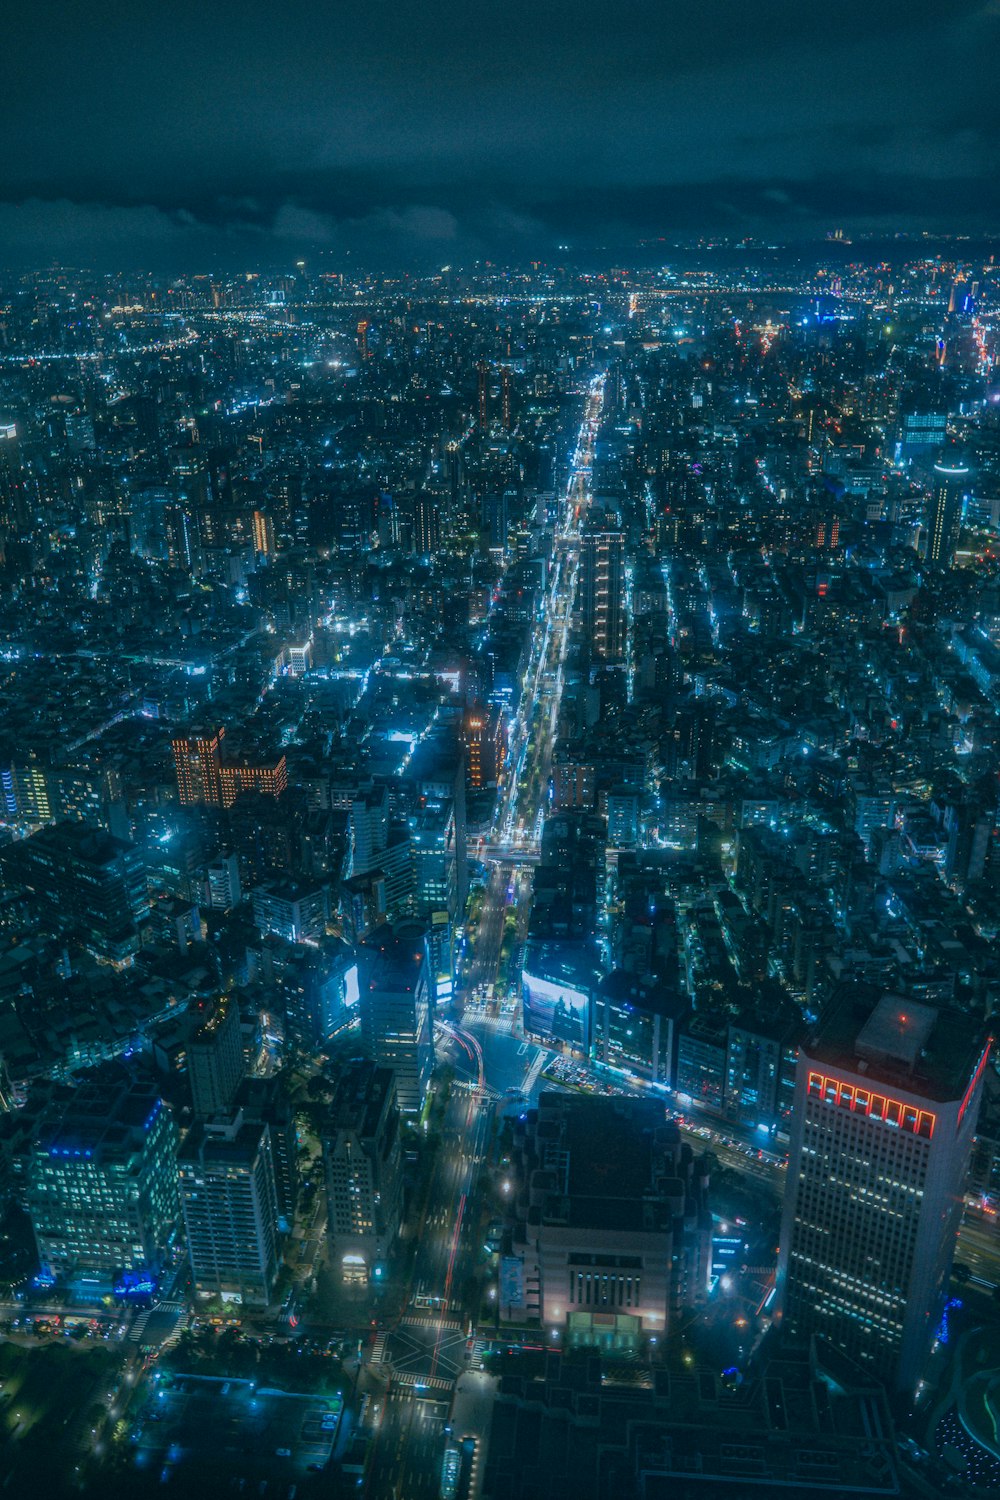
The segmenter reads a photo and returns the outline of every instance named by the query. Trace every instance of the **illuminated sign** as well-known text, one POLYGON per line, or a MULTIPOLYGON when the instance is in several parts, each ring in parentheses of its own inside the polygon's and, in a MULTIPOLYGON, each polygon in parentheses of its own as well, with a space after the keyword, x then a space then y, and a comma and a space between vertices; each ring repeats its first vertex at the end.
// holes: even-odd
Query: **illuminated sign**
POLYGON ((936 1121, 936 1114, 876 1092, 869 1088, 848 1083, 837 1078, 810 1071, 807 1081, 807 1096, 821 1099, 825 1102, 849 1109, 853 1112, 928 1139, 932 1138, 936 1121))
POLYGON ((957 1124, 961 1124, 963 1117, 973 1097, 987 1065, 992 1041, 990 1037, 981 1056, 969 1085, 966 1091, 959 1109, 957 1124))

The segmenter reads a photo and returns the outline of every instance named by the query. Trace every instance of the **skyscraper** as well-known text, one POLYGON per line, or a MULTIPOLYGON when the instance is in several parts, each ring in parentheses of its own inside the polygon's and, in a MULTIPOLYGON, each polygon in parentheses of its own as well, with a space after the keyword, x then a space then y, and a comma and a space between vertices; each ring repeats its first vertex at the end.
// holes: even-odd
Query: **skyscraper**
POLYGON ((626 641, 625 589, 625 536, 609 515, 596 515, 584 530, 581 546, 580 573, 580 600, 585 638, 594 657, 603 661, 616 662, 624 660, 626 641))
POLYGON ((242 1303, 267 1305, 278 1269, 278 1202, 268 1123, 246 1119, 240 1110, 230 1118, 194 1126, 186 1137, 178 1157, 180 1191, 193 1279, 196 1289, 203 1294, 216 1294, 242 1303))
POLYGON ((399 1108, 406 1113, 416 1113, 422 1108, 434 1062, 432 999, 429 966, 424 924, 412 921, 403 921, 375 929, 359 947, 361 1029, 367 1055, 379 1066, 394 1071, 399 1108))
POLYGON ((952 565, 959 536, 963 503, 970 471, 968 467, 945 452, 934 466, 927 557, 928 561, 947 567, 952 565))
POLYGON ((976 1019, 885 993, 873 1006, 870 989, 850 992, 799 1056, 778 1269, 778 1319, 796 1337, 819 1336, 891 1385, 911 1391, 916 1385, 940 1322, 963 1204, 963 1191, 988 1052, 976 1019))
POLYGON ((353 1063, 340 1077, 331 1110, 331 1126, 322 1139, 326 1173, 329 1228, 333 1241, 332 1256, 346 1281, 366 1281, 376 1265, 386 1258, 399 1227, 402 1204, 402 1160, 397 1099, 393 1073, 368 1062, 353 1063))

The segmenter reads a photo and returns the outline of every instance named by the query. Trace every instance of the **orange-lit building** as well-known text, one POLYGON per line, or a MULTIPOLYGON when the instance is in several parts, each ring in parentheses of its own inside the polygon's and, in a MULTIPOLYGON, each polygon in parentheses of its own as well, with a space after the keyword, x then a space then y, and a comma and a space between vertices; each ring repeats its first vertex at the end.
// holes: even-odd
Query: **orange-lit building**
POLYGON ((243 760, 227 762, 223 754, 225 729, 221 727, 176 738, 172 742, 180 803, 185 806, 202 805, 230 807, 242 793, 252 791, 278 798, 288 786, 287 764, 284 754, 259 764, 243 760))

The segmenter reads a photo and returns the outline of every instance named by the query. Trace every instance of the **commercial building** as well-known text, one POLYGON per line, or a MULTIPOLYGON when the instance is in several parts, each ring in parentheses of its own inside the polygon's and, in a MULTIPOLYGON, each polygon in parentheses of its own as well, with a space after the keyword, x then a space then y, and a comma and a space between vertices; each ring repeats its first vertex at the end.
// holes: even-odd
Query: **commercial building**
POLYGON ((567 1342, 633 1349, 641 1338, 662 1338, 681 1309, 697 1306, 707 1294, 710 1265, 711 1218, 708 1207, 708 1168, 704 1158, 697 1161, 660 1103, 648 1099, 584 1097, 544 1092, 536 1108, 515 1124, 513 1154, 517 1186, 511 1254, 501 1262, 501 1315, 520 1320, 533 1314, 557 1329, 566 1329, 567 1342))
POLYGON ((849 990, 814 1040, 800 1048, 778 1269, 778 1317, 785 1330, 800 1338, 818 1336, 895 1387, 912 1391, 919 1379, 941 1318, 963 1204, 963 1195, 988 1053, 976 1019, 887 993, 876 999, 866 986, 849 990))
POLYGON ((231 1117, 198 1124, 189 1132, 178 1155, 180 1193, 193 1280, 198 1294, 220 1296, 225 1300, 263 1306, 269 1302, 279 1264, 278 1204, 269 1128, 265 1122, 249 1119, 239 1110, 231 1117))
POLYGON ((433 1020, 433 1000, 425 931, 422 922, 402 921, 375 929, 358 948, 362 1036, 367 1056, 380 1067, 390 1069, 395 1076, 398 1104, 403 1113, 417 1113, 422 1108, 434 1063, 433 1020))
POLYGON ((393 1072, 367 1061, 351 1064, 340 1076, 331 1109, 331 1124, 323 1139, 332 1265, 339 1266, 344 1280, 365 1283, 372 1275, 379 1276, 399 1228, 402 1205, 402 1157, 400 1141, 400 1118, 393 1072))
POLYGON ((26 1207, 31 1220, 43 1273, 63 1281, 82 1281, 106 1292, 119 1271, 144 1271, 156 1276, 169 1260, 177 1231, 176 1132, 172 1114, 151 1085, 135 1081, 116 1068, 90 1078, 65 1097, 54 1099, 40 1120, 27 1166, 26 1207))
POLYGON ((948 567, 952 565, 958 542, 965 497, 969 487, 970 473, 968 466, 945 452, 934 466, 927 545, 927 561, 948 567))
POLYGON ((196 1116, 203 1118, 213 1116, 228 1110, 232 1105, 245 1072, 239 1006, 234 995, 226 994, 218 998, 189 1040, 187 1048, 187 1070, 193 1108, 196 1116))
POLYGON ((604 1065, 668 1087, 672 1086, 680 1027, 689 1010, 689 1002, 676 990, 659 983, 649 983, 623 970, 614 970, 600 981, 593 999, 591 1048, 594 1059, 604 1065))

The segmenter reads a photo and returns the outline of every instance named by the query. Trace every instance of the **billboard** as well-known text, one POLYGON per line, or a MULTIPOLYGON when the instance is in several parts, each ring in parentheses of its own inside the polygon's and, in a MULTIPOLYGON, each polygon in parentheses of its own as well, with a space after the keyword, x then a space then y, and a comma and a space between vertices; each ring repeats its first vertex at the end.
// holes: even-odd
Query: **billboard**
POLYGON ((536 976, 524 970, 522 974, 523 1024, 526 1031, 569 1045, 580 1050, 586 1050, 589 1042, 590 995, 564 982, 557 982, 536 976))

